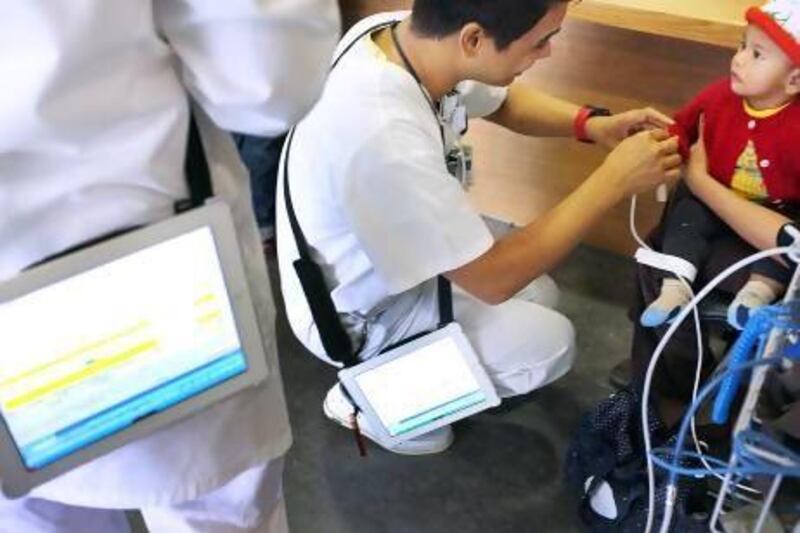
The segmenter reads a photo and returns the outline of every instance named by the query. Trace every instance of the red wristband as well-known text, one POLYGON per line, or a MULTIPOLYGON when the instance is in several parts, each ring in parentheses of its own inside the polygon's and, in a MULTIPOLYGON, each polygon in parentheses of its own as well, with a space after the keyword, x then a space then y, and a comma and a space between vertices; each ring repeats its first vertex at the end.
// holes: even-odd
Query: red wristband
POLYGON ((594 142, 588 137, 586 129, 587 120, 592 117, 593 108, 589 106, 582 106, 579 110, 574 120, 573 127, 574 135, 577 140, 581 142, 590 143, 594 142))
POLYGON ((574 120, 573 127, 575 137, 578 141, 588 143, 595 143, 588 135, 586 128, 588 120, 593 117, 602 116, 611 116, 612 113, 607 109, 590 105, 586 105, 580 108, 574 120))

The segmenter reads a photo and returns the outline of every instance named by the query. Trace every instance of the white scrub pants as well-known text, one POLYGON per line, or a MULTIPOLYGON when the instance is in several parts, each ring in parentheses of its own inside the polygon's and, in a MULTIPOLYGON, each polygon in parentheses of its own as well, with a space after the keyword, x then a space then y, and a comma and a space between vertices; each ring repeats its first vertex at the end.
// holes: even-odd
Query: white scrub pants
MULTIPOLYGON (((456 287, 453 291, 454 316, 477 353, 501 397, 507 397, 524 394, 553 382, 569 371, 575 358, 575 335, 573 326, 567 318, 550 308, 558 302, 558 289, 548 275, 537 279, 511 299, 501 304, 492 306, 484 303, 456 287)), ((371 320, 366 328, 366 341, 359 355, 364 359, 374 357, 382 350, 415 333, 435 329, 439 318, 436 291, 432 289, 437 281, 431 280, 426 290, 412 291, 399 297, 394 304, 371 320)))
MULTIPOLYGON (((150 533, 289 533, 282 487, 284 459, 282 457, 244 472, 223 486, 195 500, 161 507, 142 508, 141 511, 150 533)), ((78 507, 28 496, 17 500, 8 500, 0 496, 0 532, 19 533, 130 533, 130 529, 124 511, 78 507)))
MULTIPOLYGON (((573 364, 575 353, 575 335, 573 326, 567 318, 553 310, 558 304, 559 292, 555 282, 548 275, 543 275, 532 282, 510 300, 497 306, 489 306, 454 287, 454 314, 484 364, 500 395, 506 397, 527 393, 554 381, 568 372, 573 364)), ((496 217, 487 215, 482 218, 493 235, 497 240, 514 229, 514 225, 496 217)))
POLYGON ((501 304, 493 306, 484 303, 458 289, 454 290, 453 300, 455 316, 477 353, 501 397, 509 397, 528 393, 551 383, 564 375, 571 369, 575 356, 575 333, 571 322, 561 314, 529 298, 542 296, 541 285, 553 282, 548 278, 541 278, 513 298, 501 304))

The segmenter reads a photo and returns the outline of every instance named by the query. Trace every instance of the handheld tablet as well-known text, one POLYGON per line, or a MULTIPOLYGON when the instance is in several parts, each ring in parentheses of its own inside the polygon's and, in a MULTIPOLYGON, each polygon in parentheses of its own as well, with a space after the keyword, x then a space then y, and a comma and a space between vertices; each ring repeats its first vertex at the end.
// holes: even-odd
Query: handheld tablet
POLYGON ((354 367, 339 371, 340 380, 384 442, 389 445, 402 442, 500 404, 496 391, 468 340, 457 323, 451 323, 445 327, 423 336, 354 367))
POLYGON ((183 418, 266 378, 267 371, 265 354, 229 209, 223 202, 216 202, 112 239, 29 270, 0 285, 0 477, 4 494, 14 498, 70 469, 183 418))

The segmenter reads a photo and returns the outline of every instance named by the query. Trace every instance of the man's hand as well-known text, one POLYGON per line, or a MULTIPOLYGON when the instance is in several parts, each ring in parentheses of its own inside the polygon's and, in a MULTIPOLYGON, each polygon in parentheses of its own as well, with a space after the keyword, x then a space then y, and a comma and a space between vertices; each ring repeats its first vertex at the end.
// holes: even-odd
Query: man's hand
POLYGON ((669 136, 668 132, 662 129, 639 132, 623 141, 611 152, 602 166, 603 175, 610 177, 609 183, 613 183, 624 196, 640 193, 665 183, 669 184, 677 180, 680 175, 682 160, 678 152, 678 138, 669 136))
POLYGON ((708 158, 704 138, 704 116, 700 116, 699 133, 698 139, 691 149, 690 156, 687 166, 686 176, 685 180, 690 189, 694 192, 696 186, 704 180, 712 179, 708 172, 708 158))
POLYGON ((625 112, 606 117, 599 116, 590 118, 586 124, 586 132, 589 138, 596 143, 608 149, 612 149, 625 139, 630 136, 644 130, 663 129, 674 124, 673 120, 666 115, 652 108, 645 108, 625 112))

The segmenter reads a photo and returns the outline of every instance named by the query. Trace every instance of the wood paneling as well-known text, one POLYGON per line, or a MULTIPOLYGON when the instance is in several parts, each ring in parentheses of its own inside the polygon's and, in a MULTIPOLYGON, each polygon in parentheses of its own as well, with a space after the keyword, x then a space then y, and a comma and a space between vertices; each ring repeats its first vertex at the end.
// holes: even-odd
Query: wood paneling
POLYGON ((744 13, 747 8, 755 4, 753 0, 583 0, 571 8, 570 13, 573 17, 610 26, 664 36, 735 48, 740 40, 744 22, 744 13))
POLYGON ((345 30, 364 17, 374 13, 404 9, 410 9, 413 2, 412 0, 339 0, 339 4, 341 8, 343 17, 343 23, 345 30))
MULTIPOLYGON (((727 47, 734 47, 738 44, 744 24, 743 11, 757 2, 753 0, 582 0, 569 8, 571 17, 613 27, 727 47)), ((405 9, 410 9, 413 0, 340 0, 346 28, 364 16, 382 11, 405 9)))
MULTIPOLYGON (((574 102, 603 105, 616 111, 652 105, 669 114, 686 102, 702 87, 727 72, 731 52, 726 49, 606 27, 572 19, 565 24, 564 31, 555 41, 553 57, 536 65, 522 77, 522 81, 574 102)), ((473 121, 468 137, 475 147, 476 165, 476 182, 471 194, 477 209, 524 223, 558 203, 602 162, 604 154, 600 149, 567 140, 525 138, 483 121, 473 121)), ((612 211, 588 236, 588 243, 626 254, 633 250, 634 244, 628 229, 628 204, 624 203, 612 211)), ((638 215, 638 227, 642 233, 649 231, 660 216, 661 208, 652 193, 640 196, 638 215)))
MULTIPOLYGON (((725 48, 619 28, 610 18, 600 19, 600 23, 586 22, 573 15, 565 24, 564 32, 555 39, 553 57, 534 66, 521 80, 557 96, 579 103, 591 103, 619 110, 651 105, 669 114, 686 102, 706 84, 727 73, 731 51, 725 48)), ((468 137, 475 149, 476 181, 470 195, 479 210, 522 223, 528 222, 560 201, 602 162, 604 154, 597 148, 566 140, 532 139, 513 134, 484 121, 473 121, 468 137)), ((628 206, 626 202, 611 212, 588 236, 589 243, 627 255, 635 248, 628 227, 628 206)), ((348 23, 375 12, 409 7, 411 1, 389 0, 342 0, 345 18, 348 23)), ((638 226, 642 234, 654 225, 662 210, 651 193, 640 198, 638 226)), ((584 8, 599 8, 601 3, 631 4, 653 7, 657 4, 685 8, 689 3, 679 0, 583 0, 584 8)), ((701 15, 710 20, 716 11, 706 4, 710 0, 692 2, 701 15)), ((739 0, 720 0, 732 9, 724 13, 740 13, 739 0)), ((673 16, 689 16, 679 10, 673 16)))

